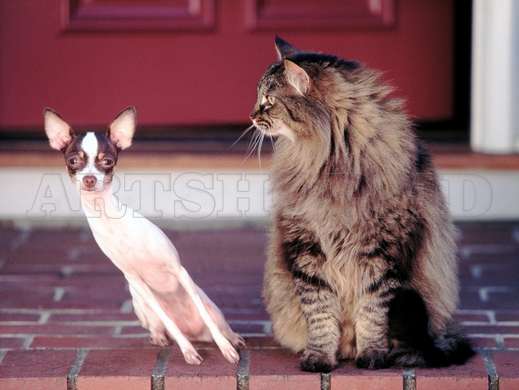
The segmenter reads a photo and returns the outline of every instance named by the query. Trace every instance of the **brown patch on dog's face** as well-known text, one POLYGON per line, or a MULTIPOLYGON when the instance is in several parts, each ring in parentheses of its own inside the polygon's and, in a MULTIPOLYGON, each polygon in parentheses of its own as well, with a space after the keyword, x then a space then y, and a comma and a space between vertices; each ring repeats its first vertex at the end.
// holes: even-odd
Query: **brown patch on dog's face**
POLYGON ((117 162, 118 154, 118 150, 106 134, 95 134, 98 142, 98 155, 96 156, 95 165, 99 171, 104 173, 105 177, 105 183, 110 183, 113 178, 113 173, 115 166, 117 162))
POLYGON ((82 135, 74 137, 69 145, 65 148, 64 153, 64 157, 67 169, 69 174, 71 178, 79 171, 85 167, 86 163, 86 157, 85 153, 81 149, 81 142, 84 137, 84 133, 82 135))

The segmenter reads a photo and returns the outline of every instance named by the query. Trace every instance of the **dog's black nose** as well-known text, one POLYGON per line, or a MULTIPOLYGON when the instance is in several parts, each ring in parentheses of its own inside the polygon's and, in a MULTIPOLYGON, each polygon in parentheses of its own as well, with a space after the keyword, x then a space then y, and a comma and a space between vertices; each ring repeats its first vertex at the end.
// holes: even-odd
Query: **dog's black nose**
POLYGON ((93 188, 96 184, 97 180, 95 176, 88 175, 90 176, 85 176, 83 179, 83 183, 85 187, 89 189, 93 188))

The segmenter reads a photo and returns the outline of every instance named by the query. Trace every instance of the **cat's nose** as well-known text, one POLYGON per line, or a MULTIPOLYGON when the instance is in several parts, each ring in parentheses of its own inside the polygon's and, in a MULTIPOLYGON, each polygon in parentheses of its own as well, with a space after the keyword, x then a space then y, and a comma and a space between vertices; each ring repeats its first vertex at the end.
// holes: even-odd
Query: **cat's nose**
POLYGON ((89 175, 90 176, 85 176, 83 179, 83 183, 85 187, 89 189, 93 188, 96 184, 97 180, 95 176, 89 175))

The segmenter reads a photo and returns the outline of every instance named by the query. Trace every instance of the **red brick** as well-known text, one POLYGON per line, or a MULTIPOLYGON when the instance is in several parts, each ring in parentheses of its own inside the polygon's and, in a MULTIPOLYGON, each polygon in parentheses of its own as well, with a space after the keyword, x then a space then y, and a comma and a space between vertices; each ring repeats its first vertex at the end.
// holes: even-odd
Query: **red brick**
POLYGON ((51 315, 48 320, 48 323, 70 322, 83 321, 125 321, 137 321, 137 318, 134 313, 123 313, 116 311, 108 311, 106 312, 100 312, 90 313, 86 312, 80 313, 56 313, 51 315))
POLYGON ((91 286, 82 288, 68 287, 65 288, 65 294, 59 303, 74 307, 80 308, 85 306, 95 308, 102 308, 115 307, 119 308, 121 303, 130 298, 130 295, 123 285, 118 286, 110 285, 97 285, 94 278, 91 286))
POLYGON ((416 380, 417 388, 421 390, 488 390, 487 371, 483 359, 478 355, 465 364, 460 366, 453 366, 442 369, 416 369, 416 380))
POLYGON ((482 337, 470 337, 470 341, 474 347, 479 348, 495 348, 497 347, 496 340, 494 337, 490 337, 486 338, 482 337))
POLYGON ((4 312, 0 312, 0 322, 13 321, 24 321, 37 322, 41 316, 40 314, 24 313, 16 313, 4 312))
MULTIPOLYGON (((82 337, 74 337, 44 336, 35 336, 30 346, 32 348, 90 348, 94 349, 123 348, 153 348, 149 341, 148 337, 136 338, 119 338, 102 336, 82 337)), ((2 339, 0 337, 0 344, 2 339)))
POLYGON ((74 288, 76 287, 65 287, 63 297, 57 302, 54 301, 55 288, 64 286, 58 282, 55 286, 51 286, 48 280, 41 284, 38 284, 39 277, 34 277, 34 283, 28 281, 24 283, 9 281, 0 283, 0 308, 29 308, 33 309, 88 308, 119 310, 123 302, 130 297, 123 283, 119 285, 112 283, 100 282, 97 284, 96 278, 91 278, 89 287, 74 288))
POLYGON ((54 301, 55 288, 38 288, 32 289, 12 287, 9 292, 4 292, 0 291, 0 307, 13 308, 55 309, 68 309, 72 308, 79 309, 87 309, 91 308, 100 309, 119 310, 123 302, 129 298, 129 293, 123 289, 109 289, 108 287, 100 288, 91 287, 87 289, 65 288, 63 297, 57 302, 54 301))
POLYGON ((71 262, 68 258, 68 248, 61 246, 50 248, 40 248, 31 242, 19 248, 14 252, 10 254, 7 264, 28 265, 32 265, 36 266, 41 265, 52 265, 67 264, 71 262))
POLYGON ((120 270, 119 272, 108 259, 105 261, 99 261, 95 263, 86 263, 82 264, 70 262, 56 264, 52 262, 43 261, 41 264, 27 264, 12 262, 6 263, 2 270, 5 272, 14 273, 25 273, 38 274, 38 275, 51 273, 67 275, 72 274, 100 274, 98 273, 107 274, 120 274, 120 270))
POLYGON ((464 313, 456 313, 454 317, 457 322, 489 322, 489 317, 485 314, 464 313))
POLYGON ((499 377, 499 385, 500 390, 514 390, 519 389, 519 352, 505 351, 507 352, 495 352, 493 355, 493 360, 496 366, 497 373, 499 377))
POLYGON ((501 262, 494 264, 484 264, 480 265, 480 276, 476 278, 471 275, 471 279, 464 279, 464 285, 468 285, 470 283, 471 285, 492 286, 507 286, 514 285, 519 278, 519 262, 515 258, 511 264, 501 262))
POLYGON ((254 349, 265 348, 282 348, 279 344, 274 338, 270 336, 262 337, 258 337, 254 336, 256 337, 246 337, 245 339, 247 348, 249 349, 256 348, 254 349))
POLYGON ((167 389, 181 389, 214 390, 236 389, 236 366, 226 361, 218 349, 213 348, 197 350, 204 360, 201 365, 190 365, 185 362, 183 356, 178 348, 172 348, 165 377, 165 385, 167 389))
POLYGON ((56 324, 44 324, 40 325, 0 325, 0 334, 32 334, 63 335, 91 334, 96 335, 111 335, 113 332, 113 327, 109 326, 90 326, 68 325, 64 324, 60 325, 56 324))
POLYGON ((519 310, 512 310, 510 311, 496 311, 495 315, 496 319, 496 321, 501 322, 508 322, 512 321, 515 322, 519 322, 519 310))
POLYGON ((263 324, 253 323, 239 323, 237 324, 235 323, 230 325, 235 332, 242 334, 242 333, 263 334, 264 332, 264 328, 263 324))
POLYGON ((0 240, 0 247, 4 250, 11 248, 13 241, 19 239, 22 234, 24 234, 25 233, 21 231, 16 229, 6 227, 2 227, 1 229, 0 240))
POLYGON ((298 356, 281 349, 262 350, 252 349, 250 352, 250 373, 249 380, 250 390, 284 390, 288 389, 309 390, 320 390, 320 374, 302 372, 299 367, 299 360, 298 356))
POLYGON ((355 368, 350 364, 346 364, 333 371, 331 378, 331 388, 334 389, 363 390, 377 389, 392 390, 401 390, 403 387, 402 371, 397 369, 369 370, 364 370, 355 368))
POLYGON ((44 390, 66 389, 66 377, 70 366, 74 360, 76 355, 75 351, 8 351, 0 366, 0 388, 3 390, 29 390, 31 389, 44 390))
POLYGON ((120 334, 123 335, 143 334, 148 332, 146 329, 139 325, 134 325, 136 326, 125 326, 121 328, 120 334))
POLYGON ((519 334, 519 326, 494 325, 488 325, 490 326, 482 325, 467 325, 463 327, 463 331, 468 334, 519 334))
POLYGON ((79 389, 142 390, 148 390, 150 387, 150 379, 157 355, 157 350, 138 349, 140 350, 95 350, 89 352, 84 362, 77 381, 79 389))
POLYGON ((67 286, 79 288, 79 289, 97 287, 105 289, 109 287, 118 290, 126 290, 127 283, 122 274, 108 259, 106 263, 108 271, 113 269, 117 272, 106 272, 95 274, 83 272, 83 273, 72 274, 61 277, 59 285, 67 287, 67 286))
POLYGON ((482 224, 479 220, 476 222, 460 222, 456 223, 463 233, 459 243, 464 244, 469 244, 473 243, 482 244, 491 244, 500 243, 509 244, 512 240, 512 233, 515 226, 515 222, 502 221, 482 224))
POLYGON ((227 320, 259 320, 266 321, 271 319, 268 314, 263 308, 259 308, 253 311, 247 310, 241 312, 238 310, 234 310, 228 311, 222 310, 224 315, 227 320))
POLYGON ((460 270, 463 271, 467 267, 475 265, 491 266, 496 265, 513 265, 518 253, 517 249, 519 247, 510 248, 509 252, 498 254, 500 255, 492 254, 471 254, 469 258, 462 258, 460 262, 460 270))
MULTIPOLYGON (((126 282, 120 271, 119 273, 87 274, 74 274, 66 276, 56 273, 52 274, 44 273, 24 273, 12 274, 6 273, 0 274, 0 281, 2 285, 11 283, 14 288, 26 289, 29 284, 32 287, 48 287, 52 288, 59 287, 74 287, 79 289, 92 288, 95 286, 121 290, 126 290, 126 282)), ((110 266, 114 266, 109 263, 110 266)), ((10 290, 11 288, 5 290, 10 290)))
MULTIPOLYGON (((0 281, 2 284, 2 288, 4 288, 11 285, 17 288, 23 289, 30 285, 32 287, 52 287, 56 286, 59 282, 64 280, 57 274, 39 274, 35 275, 31 273, 23 274, 10 274, 5 272, 0 274, 0 281)), ((11 290, 12 286, 6 289, 7 291, 11 290)))
MULTIPOLYGON (((488 301, 484 303, 486 303, 486 307, 490 307, 494 309, 509 309, 516 310, 519 306, 518 298, 519 294, 519 288, 512 288, 507 292, 491 292, 490 291, 488 301)), ((516 280, 514 284, 515 286, 516 280)))
POLYGON ((9 283, 3 283, 0 287, 0 307, 5 308, 40 308, 48 306, 48 304, 53 302, 54 289, 52 288, 35 286, 29 289, 26 284, 24 287, 15 286, 9 283))
POLYGON ((25 342, 25 338, 23 337, 0 337, 0 349, 17 349, 21 348, 24 344, 25 342))
POLYGON ((519 348, 519 338, 504 337, 504 344, 505 348, 519 348))
POLYGON ((480 309, 484 308, 484 304, 481 300, 477 291, 464 291, 462 290, 460 294, 460 308, 463 309, 480 309))

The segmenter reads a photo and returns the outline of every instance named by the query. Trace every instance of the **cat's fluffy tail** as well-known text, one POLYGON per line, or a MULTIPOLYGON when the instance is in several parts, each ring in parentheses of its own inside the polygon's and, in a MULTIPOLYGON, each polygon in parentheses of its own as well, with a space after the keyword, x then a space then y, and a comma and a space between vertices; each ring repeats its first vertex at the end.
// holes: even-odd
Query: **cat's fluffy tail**
POLYGON ((437 338, 429 340, 423 344, 420 349, 410 348, 396 348, 390 354, 389 359, 392 365, 406 367, 414 366, 423 367, 432 367, 436 368, 463 364, 471 358, 475 353, 469 341, 462 335, 456 332, 451 332, 437 338))
POLYGON ((398 341, 397 346, 389 352, 389 364, 397 366, 444 367, 454 364, 462 364, 475 354, 470 342, 459 332, 453 323, 448 326, 442 335, 438 336, 430 334, 428 313, 422 297, 413 289, 402 288, 396 292, 389 309, 389 320, 390 338, 398 341))

